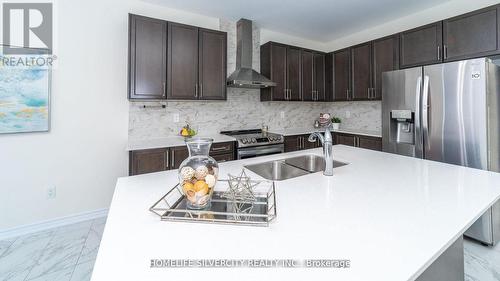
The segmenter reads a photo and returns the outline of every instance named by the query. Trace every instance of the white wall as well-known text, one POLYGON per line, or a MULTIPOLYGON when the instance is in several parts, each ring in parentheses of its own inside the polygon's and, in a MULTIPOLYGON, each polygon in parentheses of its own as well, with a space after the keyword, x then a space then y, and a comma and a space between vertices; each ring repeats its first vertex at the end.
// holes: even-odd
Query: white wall
POLYGON ((53 75, 51 129, 50 133, 42 133, 11 135, 0 135, 0 230, 12 227, 96 209, 108 207, 113 193, 116 178, 128 174, 128 158, 126 150, 128 131, 127 70, 128 12, 211 28, 218 28, 218 19, 211 18, 168 9, 133 0, 86 0, 58 0, 59 33, 58 52, 59 64, 53 75), (47 188, 53 185, 58 189, 56 199, 46 200, 47 188))
POLYGON ((499 3, 500 1, 496 0, 452 0, 442 4, 386 23, 340 38, 325 44, 327 50, 332 51, 347 47, 379 38, 406 30, 424 25, 462 14, 485 7, 499 3))

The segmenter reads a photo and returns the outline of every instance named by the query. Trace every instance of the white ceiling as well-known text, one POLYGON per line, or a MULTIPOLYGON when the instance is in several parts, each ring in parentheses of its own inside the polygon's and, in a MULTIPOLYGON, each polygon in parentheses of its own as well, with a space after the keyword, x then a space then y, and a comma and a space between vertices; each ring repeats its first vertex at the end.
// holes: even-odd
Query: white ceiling
POLYGON ((253 20, 260 27, 279 32, 321 42, 328 42, 401 17, 442 4, 451 0, 308 0, 195 0, 145 0, 172 8, 215 17, 236 20, 240 18, 247 18, 253 20))

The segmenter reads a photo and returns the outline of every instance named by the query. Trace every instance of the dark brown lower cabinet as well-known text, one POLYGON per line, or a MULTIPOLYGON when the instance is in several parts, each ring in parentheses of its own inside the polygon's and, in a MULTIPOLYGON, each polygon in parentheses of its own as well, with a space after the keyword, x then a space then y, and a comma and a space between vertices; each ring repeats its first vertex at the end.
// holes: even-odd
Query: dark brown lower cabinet
POLYGON ((234 154, 232 153, 225 153, 227 154, 212 155, 213 158, 219 163, 230 161, 234 160, 234 154))
POLYGON ((169 148, 161 148, 159 149, 151 149, 136 151, 131 151, 129 154, 129 175, 135 175, 163 171, 169 169, 169 148))
POLYGON ((364 148, 373 150, 382 151, 382 139, 377 137, 363 136, 358 136, 358 145, 360 148, 364 148))
POLYGON ((335 140, 335 144, 339 144, 352 146, 356 146, 356 138, 354 135, 342 134, 335 134, 334 138, 335 140))
POLYGON ((382 151, 382 139, 379 137, 375 137, 358 135, 339 133, 334 133, 334 143, 339 144, 357 147, 369 149, 373 150, 382 151))
POLYGON ((174 147, 170 148, 170 169, 178 169, 180 165, 185 159, 189 157, 189 152, 186 146, 181 146, 177 147, 174 147))
MULTIPOLYGON (((176 147, 130 151, 129 156, 129 175, 136 175, 149 173, 179 168, 180 164, 190 155, 186 146, 179 146, 176 147)), ((214 143, 211 148, 210 154, 217 162, 224 162, 234 160, 235 158, 234 142, 223 142, 221 143, 214 143)))
POLYGON ((310 142, 309 143, 308 138, 310 134, 303 134, 301 135, 285 136, 285 152, 300 151, 298 150, 310 149, 320 147, 322 147, 318 139, 316 142, 310 142))

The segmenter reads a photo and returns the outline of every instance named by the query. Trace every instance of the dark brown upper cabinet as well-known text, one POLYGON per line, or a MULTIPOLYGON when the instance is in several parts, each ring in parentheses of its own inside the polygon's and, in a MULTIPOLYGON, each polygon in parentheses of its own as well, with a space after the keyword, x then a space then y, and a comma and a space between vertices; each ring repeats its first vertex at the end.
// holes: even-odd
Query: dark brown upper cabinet
POLYGON ((288 96, 287 81, 287 46, 281 44, 277 44, 269 42, 261 46, 261 73, 276 83, 277 86, 261 89, 261 101, 282 101, 287 100, 288 96))
POLYGON ((325 98, 326 101, 334 101, 334 86, 335 82, 334 77, 334 54, 335 53, 332 52, 325 54, 325 93, 326 97, 325 98))
POLYGON ((498 6, 490 7, 452 18, 443 21, 443 59, 446 61, 491 55, 496 54, 499 47, 499 38, 498 33, 499 29, 498 13, 499 9, 498 6))
POLYGON ((226 89, 227 65, 226 61, 227 57, 227 33, 204 29, 199 29, 199 42, 200 46, 199 53, 199 98, 206 100, 225 100, 227 96, 226 89))
POLYGON ((371 98, 372 88, 372 46, 371 42, 352 47, 351 52, 351 58, 352 62, 351 69, 352 73, 351 75, 352 79, 351 84, 352 94, 350 99, 355 100, 365 100, 371 98))
POLYGON ((443 56, 442 43, 442 22, 440 21, 435 23, 427 25, 403 32, 400 35, 400 66, 401 68, 417 66, 428 64, 438 63, 442 61, 443 56))
POLYGON ((323 53, 315 53, 314 56, 314 64, 313 81, 314 97, 314 101, 326 101, 325 80, 325 54, 323 53))
POLYGON ((397 70, 399 67, 399 37, 396 35, 387 37, 373 41, 372 46, 372 62, 373 70, 372 91, 371 98, 377 100, 381 99, 382 95, 382 73, 388 71, 397 70))
POLYGON ((227 33, 218 31, 205 29, 192 26, 165 21, 129 14, 129 99, 163 99, 186 100, 226 100, 227 48, 227 33))
POLYGON ((166 83, 167 73, 167 22, 160 20, 129 14, 129 46, 128 69, 129 73, 128 86, 128 99, 162 99, 166 97, 166 83))
POLYGON ((196 100, 199 96, 198 71, 199 36, 197 27, 174 23, 169 23, 168 34, 168 60, 167 99, 196 100))
POLYGON ((346 101, 350 99, 351 95, 351 52, 349 48, 345 49, 334 52, 333 57, 333 73, 334 81, 333 85, 334 89, 333 101, 346 101))
POLYGON ((302 66, 301 71, 302 89, 302 99, 305 101, 313 101, 314 93, 313 94, 314 88, 313 83, 314 77, 314 54, 312 51, 302 50, 301 54, 302 66))
POLYGON ((261 46, 261 73, 277 84, 275 87, 261 89, 261 101, 322 101, 326 99, 325 94, 325 54, 318 51, 308 50, 293 46, 273 42, 269 42, 261 46))
POLYGON ((287 100, 292 101, 297 101, 301 100, 300 83, 300 50, 301 49, 289 46, 287 49, 287 82, 288 96, 287 100))
POLYGON ((316 52, 307 50, 301 50, 301 66, 301 85, 302 83, 301 92, 303 101, 325 101, 325 55, 321 53, 316 52))

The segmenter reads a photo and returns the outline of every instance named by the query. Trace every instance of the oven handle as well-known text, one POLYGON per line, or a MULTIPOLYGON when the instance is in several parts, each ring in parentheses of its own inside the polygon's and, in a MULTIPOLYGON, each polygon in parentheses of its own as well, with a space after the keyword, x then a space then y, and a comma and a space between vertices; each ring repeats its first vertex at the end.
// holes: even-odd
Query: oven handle
POLYGON ((241 149, 238 150, 238 159, 239 159, 243 156, 253 156, 253 155, 257 156, 276 152, 277 153, 283 153, 284 151, 284 147, 283 143, 278 145, 274 145, 271 147, 262 147, 264 146, 241 149))

